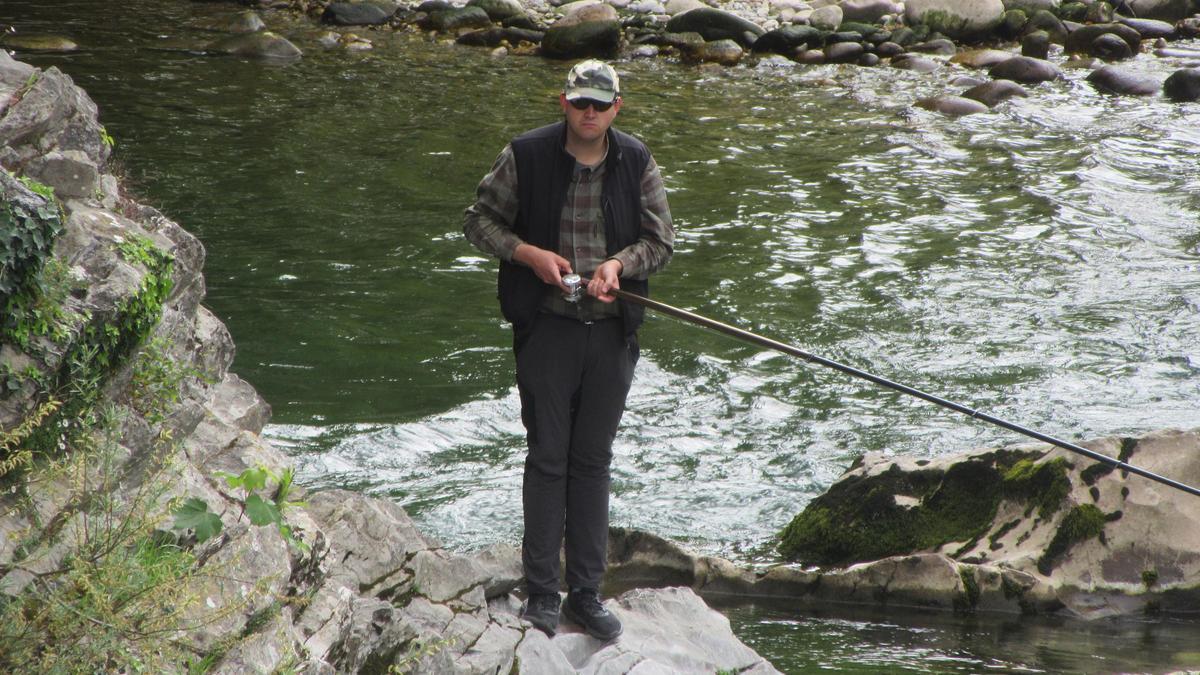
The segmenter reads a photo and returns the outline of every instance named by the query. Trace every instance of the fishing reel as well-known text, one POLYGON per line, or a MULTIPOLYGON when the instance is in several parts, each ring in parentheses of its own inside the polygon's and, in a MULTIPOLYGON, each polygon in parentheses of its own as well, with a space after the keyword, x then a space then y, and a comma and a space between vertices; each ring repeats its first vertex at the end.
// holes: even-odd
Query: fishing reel
POLYGON ((561 284, 569 290, 563 294, 563 298, 568 302, 576 303, 583 297, 584 293, 583 281, 580 275, 576 274, 568 274, 561 277, 561 284))

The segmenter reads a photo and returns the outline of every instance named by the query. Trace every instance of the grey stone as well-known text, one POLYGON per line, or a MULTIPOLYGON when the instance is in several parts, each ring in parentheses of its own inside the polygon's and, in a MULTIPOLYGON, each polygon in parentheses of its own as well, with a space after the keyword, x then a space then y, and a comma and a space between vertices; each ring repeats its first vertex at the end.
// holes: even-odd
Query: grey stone
POLYGON ((705 43, 699 54, 700 61, 712 62, 728 66, 736 65, 742 58, 745 52, 738 43, 730 39, 723 39, 705 43))
POLYGON ((892 67, 904 70, 910 70, 916 72, 932 72, 942 67, 941 63, 929 58, 905 53, 893 58, 890 63, 892 67))
POLYGON ((950 62, 977 69, 988 68, 1012 57, 1012 53, 1007 51, 995 49, 971 49, 954 54, 950 59, 950 62))
POLYGON ((1187 68, 1176 71, 1166 78, 1163 87, 1164 95, 1173 101, 1183 102, 1200 100, 1200 68, 1187 68))
POLYGON ((393 13, 376 4, 365 2, 333 2, 326 7, 320 18, 323 23, 342 26, 369 25, 379 25, 387 23, 393 13))
POLYGON ((1035 83, 1054 80, 1062 78, 1061 70, 1050 62, 1023 56, 1017 56, 993 66, 989 71, 989 75, 996 79, 1006 79, 1022 83, 1035 83))
POLYGON ((994 29, 1000 22, 1005 9, 1001 0, 908 0, 905 4, 905 17, 908 22, 927 25, 930 29, 954 38, 964 39, 985 35, 994 29))
POLYGON ((500 22, 515 16, 521 16, 525 14, 524 7, 516 0, 470 0, 466 6, 477 6, 484 10, 490 19, 496 22, 500 22))
POLYGON ((977 85, 963 92, 963 97, 978 101, 989 107, 994 107, 1000 103, 1013 97, 1028 97, 1028 92, 1021 86, 1013 81, 1001 79, 977 85))
POLYGON ((1135 29, 1118 23, 1107 23, 1083 26, 1071 32, 1067 37, 1064 44, 1064 51, 1069 54, 1082 53, 1090 54, 1091 47, 1097 37, 1107 34, 1113 34, 1126 42, 1132 55, 1140 51, 1141 36, 1135 29))
POLYGON ((596 4, 577 11, 571 16, 565 17, 549 27, 542 40, 542 54, 552 58, 575 58, 589 56, 609 56, 615 53, 621 39, 621 28, 614 9, 606 4, 596 4))
POLYGON ((1090 73, 1085 79, 1099 91, 1115 94, 1126 95, 1146 96, 1158 93, 1162 86, 1160 82, 1154 78, 1112 66, 1104 66, 1090 73))
POLYGON ((748 48, 766 31, 756 24, 735 14, 721 10, 707 7, 701 7, 673 16, 665 28, 670 32, 680 33, 693 32, 698 33, 708 41, 731 39, 748 48))
POLYGON ((214 43, 208 47, 208 51, 215 53, 250 58, 289 60, 300 58, 302 54, 301 50, 284 37, 270 31, 261 31, 256 33, 230 36, 214 43))
POLYGON ((964 97, 949 95, 938 96, 919 99, 915 104, 918 107, 948 115, 957 116, 986 112, 989 108, 981 102, 964 97))
POLYGON ((1174 22, 1189 17, 1194 13, 1189 0, 1128 0, 1128 13, 1139 18, 1160 20, 1170 22, 1174 22))
POLYGON ((1021 54, 1024 56, 1044 60, 1048 59, 1050 43, 1050 35, 1045 31, 1039 30, 1027 34, 1021 41, 1021 54))
POLYGON ((1137 31, 1143 39, 1156 39, 1160 38, 1169 39, 1173 39, 1177 37, 1177 31, 1176 26, 1168 22, 1150 19, 1119 17, 1117 22, 1130 27, 1137 31))
POLYGON ((842 19, 846 21, 874 23, 880 23, 884 16, 900 14, 903 10, 903 4, 889 0, 843 0, 839 4, 843 14, 842 19))
POLYGON ((821 32, 812 26, 798 25, 787 25, 768 32, 757 39, 753 46, 753 51, 758 52, 782 54, 786 55, 791 54, 799 47, 812 46, 819 46, 821 42, 821 32))
POLYGON ((825 58, 827 62, 834 63, 851 63, 855 62, 864 54, 865 50, 861 43, 853 42, 841 42, 829 45, 825 49, 825 58))
POLYGON ((813 11, 809 18, 809 23, 814 27, 823 31, 836 31, 841 24, 843 19, 843 15, 842 8, 838 5, 829 5, 819 8, 813 11))
POLYGON ((1133 56, 1128 43, 1115 34, 1106 33, 1097 36, 1088 46, 1087 53, 1098 58, 1109 61, 1129 59, 1133 56))

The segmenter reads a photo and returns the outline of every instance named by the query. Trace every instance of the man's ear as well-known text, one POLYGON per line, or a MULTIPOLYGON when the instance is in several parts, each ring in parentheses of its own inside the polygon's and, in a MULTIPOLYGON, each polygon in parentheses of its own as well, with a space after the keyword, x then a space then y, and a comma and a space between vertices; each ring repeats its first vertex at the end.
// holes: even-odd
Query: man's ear
POLYGON ((622 97, 618 96, 614 99, 614 110, 619 112, 622 105, 623 101, 622 97))
POLYGON ((565 97, 565 93, 560 93, 559 101, 563 111, 565 114, 568 104, 568 103, 565 97))

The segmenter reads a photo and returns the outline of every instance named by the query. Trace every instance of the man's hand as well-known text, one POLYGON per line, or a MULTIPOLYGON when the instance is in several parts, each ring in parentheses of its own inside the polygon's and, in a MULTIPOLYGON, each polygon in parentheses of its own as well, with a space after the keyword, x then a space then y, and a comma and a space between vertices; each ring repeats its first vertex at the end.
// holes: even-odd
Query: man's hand
POLYGON ((537 277, 545 283, 567 290, 561 285, 561 276, 572 272, 570 264, 566 259, 555 253, 523 242, 514 251, 512 257, 513 261, 531 268, 537 277))
POLYGON ((602 263, 594 272, 587 289, 588 294, 606 303, 610 303, 616 300, 615 296, 609 294, 610 289, 620 289, 619 276, 623 266, 619 260, 609 259, 602 263))

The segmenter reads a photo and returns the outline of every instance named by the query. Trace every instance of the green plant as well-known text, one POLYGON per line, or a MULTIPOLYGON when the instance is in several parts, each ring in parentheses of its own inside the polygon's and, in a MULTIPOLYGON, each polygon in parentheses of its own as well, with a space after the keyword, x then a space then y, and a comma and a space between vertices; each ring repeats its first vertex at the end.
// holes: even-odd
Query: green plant
POLYGON ((132 408, 141 414, 153 426, 163 421, 172 404, 179 402, 181 385, 186 379, 193 378, 209 381, 206 375, 197 368, 173 358, 169 351, 170 343, 165 337, 156 336, 145 343, 133 362, 131 371, 130 395, 132 408))
MULTIPOLYGON (((244 498, 233 498, 242 506, 238 518, 245 514, 255 526, 275 525, 283 539, 305 553, 309 550, 308 544, 296 536, 284 521, 283 514, 287 508, 303 505, 305 503, 289 500, 294 486, 294 469, 289 467, 277 473, 266 467, 260 466, 247 469, 237 475, 221 471, 217 475, 225 480, 230 488, 242 491, 244 498), (276 485, 270 496, 264 499, 262 494, 272 482, 276 485)), ((193 496, 174 512, 176 517, 174 529, 194 531, 198 542, 202 542, 222 531, 222 522, 219 516, 211 511, 205 501, 193 496)))
MULTIPOLYGON (((13 338, 18 328, 18 321, 25 316, 32 301, 43 289, 38 274, 51 256, 54 241, 62 229, 62 215, 52 189, 23 177, 19 181, 42 199, 19 199, 5 200, 0 206, 0 310, 0 338, 13 338)), ((12 174, 6 174, 3 183, 11 187, 12 174)))
POLYGON ((453 647, 457 643, 457 639, 454 635, 446 638, 434 639, 422 639, 418 638, 412 641, 406 653, 387 669, 388 675, 399 675, 415 671, 422 661, 437 654, 446 649, 453 647))
POLYGON ((106 146, 110 148, 115 147, 115 140, 107 131, 105 127, 101 126, 100 131, 100 135, 102 143, 106 146))

